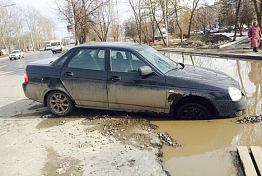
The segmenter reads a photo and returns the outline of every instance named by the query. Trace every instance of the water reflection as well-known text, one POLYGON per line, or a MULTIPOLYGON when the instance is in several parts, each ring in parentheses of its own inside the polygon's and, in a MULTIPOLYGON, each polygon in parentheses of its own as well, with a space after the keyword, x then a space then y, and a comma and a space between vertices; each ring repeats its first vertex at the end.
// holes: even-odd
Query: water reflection
MULTIPOLYGON (((234 175, 242 175, 239 164, 234 164, 239 160, 232 156, 232 151, 236 151, 236 147, 240 145, 251 146, 251 145, 262 146, 262 123, 243 125, 234 123, 237 119, 233 118, 231 119, 225 119, 205 121, 168 121, 160 120, 151 122, 159 126, 158 132, 167 132, 176 140, 184 146, 180 148, 175 149, 171 147, 164 146, 162 150, 164 154, 163 160, 164 162, 164 168, 169 171, 173 175, 234 175)), ((261 99, 262 85, 262 68, 261 70, 262 61, 258 61, 234 59, 227 59, 185 55, 183 56, 171 53, 164 53, 169 57, 178 62, 213 69, 224 72, 239 82, 246 97, 248 104, 247 116, 258 115, 262 114, 262 103, 261 99)))

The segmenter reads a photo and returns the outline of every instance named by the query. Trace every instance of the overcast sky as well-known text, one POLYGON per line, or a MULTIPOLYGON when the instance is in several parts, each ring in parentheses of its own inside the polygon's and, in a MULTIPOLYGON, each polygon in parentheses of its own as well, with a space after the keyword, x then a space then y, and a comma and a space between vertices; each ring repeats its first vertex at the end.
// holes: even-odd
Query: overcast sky
MULTIPOLYGON (((37 8, 41 13, 43 16, 48 17, 52 19, 56 22, 56 36, 59 38, 66 37, 64 36, 69 36, 72 34, 67 33, 67 25, 66 21, 62 21, 61 18, 60 20, 57 14, 57 11, 55 10, 56 6, 54 3, 54 0, 5 0, 3 1, 7 3, 5 4, 12 3, 13 3, 23 7, 24 6, 33 6, 37 8)), ((123 23, 132 13, 131 8, 129 8, 128 4, 128 0, 118 0, 118 7, 119 17, 120 23, 123 23)), ((116 1, 114 0, 113 0, 114 2, 116 1)))
MULTIPOLYGON (((67 24, 65 21, 61 21, 58 16, 57 13, 56 9, 55 11, 56 5, 54 4, 54 0, 3 0, 5 6, 7 4, 13 3, 22 7, 25 6, 30 6, 30 5, 35 7, 40 11, 43 16, 48 17, 52 19, 56 22, 56 36, 59 38, 72 35, 67 33, 67 27, 66 29, 67 24)), ((118 4, 118 8, 119 18, 120 23, 123 23, 126 19, 127 21, 128 17, 132 15, 132 9, 130 8, 128 0, 117 0, 118 4)), ((218 0, 202 0, 202 2, 205 1, 211 3, 218 0)), ((116 0, 112 0, 114 3, 115 5, 116 0)), ((186 1, 188 0, 184 0, 186 1)))

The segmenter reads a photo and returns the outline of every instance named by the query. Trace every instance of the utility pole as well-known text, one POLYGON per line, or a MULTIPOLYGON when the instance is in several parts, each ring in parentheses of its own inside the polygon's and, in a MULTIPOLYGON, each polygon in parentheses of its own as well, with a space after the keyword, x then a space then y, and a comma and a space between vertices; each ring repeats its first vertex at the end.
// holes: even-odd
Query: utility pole
POLYGON ((72 23, 73 37, 75 45, 78 45, 78 43, 76 39, 76 33, 75 22, 75 18, 73 8, 73 0, 70 0, 70 8, 72 16, 72 20, 71 18, 72 23))
POLYGON ((166 38, 166 46, 168 47, 169 46, 168 41, 168 28, 167 24, 168 26, 167 21, 167 5, 166 0, 164 0, 164 7, 165 5, 164 11, 165 15, 164 13, 165 20, 165 24, 166 38))

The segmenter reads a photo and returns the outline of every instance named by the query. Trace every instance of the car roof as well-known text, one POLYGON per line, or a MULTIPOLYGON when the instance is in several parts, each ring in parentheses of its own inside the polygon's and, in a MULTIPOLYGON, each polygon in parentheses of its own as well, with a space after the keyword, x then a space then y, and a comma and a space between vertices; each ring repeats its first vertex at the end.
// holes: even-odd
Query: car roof
POLYGON ((148 46, 143 44, 137 43, 121 42, 91 42, 93 43, 88 43, 77 46, 75 47, 106 47, 113 48, 130 49, 137 49, 148 48, 148 46))

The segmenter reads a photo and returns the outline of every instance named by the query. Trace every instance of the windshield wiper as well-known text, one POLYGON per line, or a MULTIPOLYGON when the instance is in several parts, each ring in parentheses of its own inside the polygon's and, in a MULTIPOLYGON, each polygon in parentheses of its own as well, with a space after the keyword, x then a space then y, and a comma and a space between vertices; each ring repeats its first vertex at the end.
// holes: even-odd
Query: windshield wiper
POLYGON ((168 72, 175 70, 182 69, 186 66, 182 63, 176 63, 176 67, 171 69, 165 73, 170 73, 168 72), (181 65, 180 66, 180 67, 177 66, 181 65))

